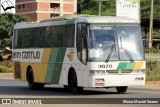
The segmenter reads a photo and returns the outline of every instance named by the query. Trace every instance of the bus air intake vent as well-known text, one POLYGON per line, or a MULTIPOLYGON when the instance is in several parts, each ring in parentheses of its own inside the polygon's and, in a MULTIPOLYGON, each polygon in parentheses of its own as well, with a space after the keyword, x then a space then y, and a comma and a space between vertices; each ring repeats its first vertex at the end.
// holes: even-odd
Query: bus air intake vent
MULTIPOLYGON (((107 73, 110 74, 118 74, 119 73, 118 70, 107 70, 107 73)), ((124 74, 132 73, 134 71, 132 70, 122 70, 121 73, 124 74)))

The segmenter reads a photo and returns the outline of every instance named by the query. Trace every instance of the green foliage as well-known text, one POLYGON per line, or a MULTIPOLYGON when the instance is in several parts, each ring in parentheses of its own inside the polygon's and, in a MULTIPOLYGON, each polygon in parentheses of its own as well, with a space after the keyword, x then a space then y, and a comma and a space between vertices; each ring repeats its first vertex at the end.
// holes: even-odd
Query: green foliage
POLYGON ((149 49, 149 52, 152 53, 158 53, 158 50, 154 47, 153 47, 149 49))
MULTIPOLYGON (((82 10, 82 14, 85 14, 98 15, 99 9, 98 11, 99 7, 99 2, 94 0, 88 0, 88 2, 82 2, 82 0, 81 1, 82 6, 83 4, 82 8, 83 6, 82 10)), ((111 0, 107 1, 102 1, 101 6, 102 9, 101 12, 103 16, 109 15, 107 16, 115 16, 116 12, 115 8, 116 4, 115 6, 116 3, 115 0, 111 0)))
POLYGON ((159 61, 147 61, 146 64, 146 80, 149 81, 155 81, 160 80, 160 65, 159 67, 160 63, 159 61))
MULTIPOLYGON (((140 0, 141 2, 140 1, 141 5, 141 17, 149 18, 150 16, 151 0, 140 0)), ((160 16, 159 9, 160 11, 160 5, 159 7, 160 3, 160 0, 154 0, 154 9, 153 7, 154 11, 153 9, 154 13, 154 18, 159 18, 160 16)))
MULTIPOLYGON (((160 53, 160 44, 155 44, 157 45, 153 45, 153 47, 149 49, 149 52, 152 53, 160 53)), ((146 53, 148 53, 147 51, 146 53)))
POLYGON ((7 46, 11 48, 12 42, 13 29, 14 25, 18 22, 26 21, 30 21, 23 15, 17 14, 11 14, 7 13, 5 14, 0 14, 0 47, 1 49, 7 46))
POLYGON ((13 69, 2 67, 4 66, 0 66, 0 73, 12 73, 13 71, 13 69))
POLYGON ((150 17, 150 8, 151 4, 150 6, 151 2, 150 0, 141 0, 140 5, 141 3, 141 17, 150 17))
POLYGON ((87 3, 85 3, 83 4, 82 13, 83 14, 97 15, 98 15, 98 2, 96 1, 91 1, 87 3))
MULTIPOLYGON (((153 31, 153 35, 155 36, 159 36, 160 34, 160 29, 158 28, 154 28, 153 31)), ((159 27, 160 27, 160 26, 159 25, 159 27)))
POLYGON ((7 68, 12 68, 12 66, 13 66, 11 62, 0 62, 0 66, 3 66, 7 68))
MULTIPOLYGON (((78 0, 78 1, 82 6, 82 14, 87 14, 98 15, 98 11, 99 7, 98 8, 99 2, 96 0, 78 0)), ((107 1, 102 1, 102 15, 109 16, 117 15, 116 14, 116 0, 109 0, 107 1)), ((140 0, 141 12, 141 17, 145 18, 149 18, 150 16, 150 10, 151 4, 151 0, 140 0)), ((160 11, 159 13, 160 7, 160 0, 154 0, 154 18, 160 18, 160 11)), ((133 3, 135 3, 139 0, 132 0, 133 3)))
POLYGON ((13 67, 12 62, 0 62, 0 73, 8 73, 13 72, 13 67))

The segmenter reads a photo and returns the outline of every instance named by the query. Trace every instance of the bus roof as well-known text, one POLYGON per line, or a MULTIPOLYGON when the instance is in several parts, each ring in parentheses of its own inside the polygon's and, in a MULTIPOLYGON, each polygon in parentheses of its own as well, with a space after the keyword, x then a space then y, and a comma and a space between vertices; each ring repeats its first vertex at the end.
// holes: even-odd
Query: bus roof
POLYGON ((60 25, 64 25, 73 24, 77 22, 78 23, 141 23, 136 20, 127 18, 126 18, 111 16, 101 16, 85 15, 76 15, 72 16, 66 17, 61 16, 59 17, 55 17, 43 20, 44 21, 32 23, 24 22, 17 23, 14 27, 14 29, 21 29, 26 28, 41 27, 49 26, 60 25))
POLYGON ((110 16, 93 16, 91 17, 82 17, 78 18, 77 22, 81 22, 92 23, 140 23, 136 20, 127 18, 120 17, 110 16))

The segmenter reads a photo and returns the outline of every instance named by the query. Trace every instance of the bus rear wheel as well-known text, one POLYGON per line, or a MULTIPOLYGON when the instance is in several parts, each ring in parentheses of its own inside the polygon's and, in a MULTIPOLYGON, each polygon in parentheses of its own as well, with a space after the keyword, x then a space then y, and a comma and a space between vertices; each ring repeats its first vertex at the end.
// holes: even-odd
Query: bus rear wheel
POLYGON ((44 88, 44 84, 42 83, 38 83, 34 82, 34 78, 33 69, 32 71, 31 67, 27 73, 27 77, 28 85, 31 90, 43 89, 44 88))
POLYGON ((128 87, 129 86, 125 86, 121 87, 116 87, 117 92, 120 93, 125 93, 127 91, 128 87))
POLYGON ((69 76, 69 89, 74 93, 82 93, 83 89, 83 87, 78 87, 78 85, 76 84, 78 84, 76 72, 74 71, 72 71, 69 76))

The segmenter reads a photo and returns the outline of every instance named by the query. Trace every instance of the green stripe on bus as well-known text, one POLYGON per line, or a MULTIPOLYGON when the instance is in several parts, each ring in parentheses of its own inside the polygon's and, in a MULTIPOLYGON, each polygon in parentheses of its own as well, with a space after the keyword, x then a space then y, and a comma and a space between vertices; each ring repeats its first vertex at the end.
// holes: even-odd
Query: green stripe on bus
POLYGON ((55 69, 54 67, 52 78, 52 82, 51 83, 55 84, 59 84, 60 77, 62 69, 62 66, 64 58, 66 52, 66 48, 60 48, 58 52, 57 59, 56 57, 56 62, 57 62, 59 63, 55 64, 55 69))
POLYGON ((55 64, 52 63, 55 63, 57 55, 58 55, 59 48, 55 48, 51 49, 51 51, 50 56, 47 69, 46 79, 46 83, 51 83, 52 80, 53 70, 55 68, 55 64))
POLYGON ((117 68, 119 70, 125 70, 125 69, 127 65, 127 63, 123 62, 121 64, 120 62, 117 68))
POLYGON ((119 64, 117 68, 118 70, 122 70, 133 69, 135 65, 135 63, 133 62, 123 62, 119 63, 119 64))
POLYGON ((135 63, 133 62, 129 62, 131 63, 127 63, 127 65, 125 69, 133 69, 135 65, 135 63))
POLYGON ((49 63, 48 65, 46 79, 46 83, 50 83, 57 84, 59 83, 60 76, 62 68, 63 60, 64 60, 64 56, 66 52, 66 48, 52 48, 51 51, 49 60, 48 64, 49 63))

